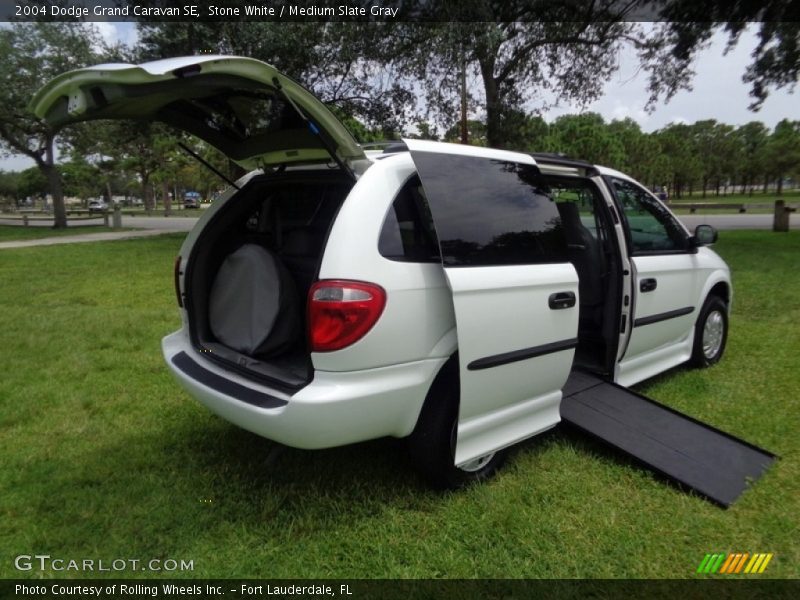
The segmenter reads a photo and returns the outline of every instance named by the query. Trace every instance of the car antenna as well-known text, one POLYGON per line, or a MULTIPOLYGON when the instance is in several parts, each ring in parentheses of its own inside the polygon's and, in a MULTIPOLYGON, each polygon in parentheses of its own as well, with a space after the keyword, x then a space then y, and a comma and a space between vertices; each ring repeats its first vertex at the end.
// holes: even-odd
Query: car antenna
POLYGON ((207 161, 187 146, 182 142, 178 142, 178 146, 188 154, 232 186, 238 190, 241 189, 236 183, 207 161))
POLYGON ((304 113, 283 89, 281 84, 276 75, 271 79, 277 91, 294 109, 307 125, 309 129, 320 141, 325 149, 329 154, 337 165, 355 181, 357 180, 355 173, 337 156, 334 150, 328 142, 323 136, 318 126, 311 120, 304 113))

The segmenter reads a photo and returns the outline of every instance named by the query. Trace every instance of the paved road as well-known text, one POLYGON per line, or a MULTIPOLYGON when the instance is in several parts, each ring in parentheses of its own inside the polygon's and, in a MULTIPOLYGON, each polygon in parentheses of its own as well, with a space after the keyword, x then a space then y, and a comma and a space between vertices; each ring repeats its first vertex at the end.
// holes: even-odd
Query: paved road
MULTIPOLYGON (((716 214, 696 215, 684 215, 677 217, 692 231, 698 224, 709 224, 720 230, 747 229, 772 229, 773 214, 734 214, 726 215, 716 214)), ((147 229, 163 229, 187 231, 191 230, 197 220, 196 218, 182 217, 137 217, 123 216, 123 226, 147 229)), ((800 213, 793 213, 791 217, 791 228, 800 230, 800 213)))
MULTIPOLYGON (((123 226, 143 230, 139 231, 93 233, 71 236, 64 236, 31 240, 0 242, 0 249, 35 246, 134 238, 177 232, 184 233, 190 231, 197 222, 197 218, 185 217, 136 217, 123 215, 122 222, 123 226)), ((774 217, 770 214, 732 214, 728 215, 710 214, 708 215, 683 215, 678 218, 691 230, 703 223, 711 225, 720 230, 751 229, 771 229, 774 217)), ((792 229, 800 229, 800 213, 793 213, 790 224, 792 229)), ((43 227, 51 223, 32 222, 32 226, 43 227)), ((19 225, 20 222, 4 221, 0 217, 0 223, 19 225)))
MULTIPOLYGON (((692 231, 698 224, 709 224, 720 230, 747 229, 772 229, 773 214, 736 214, 724 215, 718 214, 696 215, 684 215, 677 217, 692 231)), ((123 216, 123 226, 147 229, 164 229, 188 231, 193 227, 197 219, 193 218, 163 217, 133 217, 123 216)), ((800 230, 800 213, 794 213, 791 217, 791 228, 800 230)))
POLYGON ((143 229, 177 231, 190 231, 196 223, 199 218, 185 217, 158 217, 160 216, 148 217, 130 216, 122 215, 122 226, 143 229))

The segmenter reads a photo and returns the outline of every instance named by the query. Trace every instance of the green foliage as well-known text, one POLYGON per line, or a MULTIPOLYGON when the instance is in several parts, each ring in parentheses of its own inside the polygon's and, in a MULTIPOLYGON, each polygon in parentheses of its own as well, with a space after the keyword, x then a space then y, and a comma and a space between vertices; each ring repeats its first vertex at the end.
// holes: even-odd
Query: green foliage
MULTIPOLYGON (((472 119, 468 119, 467 124, 468 140, 469 144, 479 146, 487 146, 486 131, 486 127, 485 123, 479 120, 472 119)), ((443 141, 453 143, 457 143, 461 141, 461 123, 457 122, 444 133, 443 141)), ((428 139, 423 137, 421 139, 428 139)))
POLYGON ((639 180, 652 187, 663 185, 667 165, 664 155, 658 142, 653 135, 645 134, 636 122, 629 118, 622 120, 614 120, 607 126, 608 134, 620 144, 622 150, 619 162, 614 164, 615 168, 627 173, 639 180))
POLYGON ((100 171, 97 167, 89 163, 82 157, 73 157, 70 161, 59 165, 59 169, 64 185, 64 192, 66 196, 72 196, 84 199, 95 196, 99 196, 103 194, 103 184, 100 171))
POLYGON ((621 161, 623 154, 623 146, 620 140, 612 135, 607 128, 602 117, 596 113, 584 113, 577 115, 565 115, 557 118, 550 127, 548 138, 548 150, 554 151, 600 164, 616 165, 621 161))
POLYGON ((30 197, 40 197, 45 195, 48 190, 48 181, 40 169, 36 167, 31 167, 20 172, 17 182, 17 199, 21 200, 30 197))
POLYGON ((800 121, 791 121, 783 118, 777 125, 768 139, 764 149, 766 169, 777 178, 779 193, 782 189, 784 177, 792 175, 796 177, 800 175, 800 121))
MULTIPOLYGON (((734 46, 745 28, 751 25, 758 28, 759 43, 752 53, 752 61, 747 67, 742 79, 751 85, 750 95, 754 98, 749 108, 757 110, 768 96, 771 89, 794 88, 800 78, 800 30, 796 0, 770 0, 748 1, 731 3, 725 0, 713 0, 702 2, 691 0, 672 0, 661 6, 659 16, 663 24, 656 35, 670 51, 668 58, 680 65, 688 65, 695 54, 717 29, 723 29, 729 35, 729 47, 734 46)), ((651 88, 657 94, 660 82, 654 77, 651 88)))

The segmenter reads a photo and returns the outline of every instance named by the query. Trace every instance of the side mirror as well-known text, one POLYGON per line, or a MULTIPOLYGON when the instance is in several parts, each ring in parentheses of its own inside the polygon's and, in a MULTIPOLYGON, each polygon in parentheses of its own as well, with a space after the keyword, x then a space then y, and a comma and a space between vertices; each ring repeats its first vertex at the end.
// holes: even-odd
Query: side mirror
POLYGON ((693 241, 695 246, 702 246, 714 244, 718 238, 718 233, 714 227, 706 224, 701 224, 696 227, 694 232, 693 241))

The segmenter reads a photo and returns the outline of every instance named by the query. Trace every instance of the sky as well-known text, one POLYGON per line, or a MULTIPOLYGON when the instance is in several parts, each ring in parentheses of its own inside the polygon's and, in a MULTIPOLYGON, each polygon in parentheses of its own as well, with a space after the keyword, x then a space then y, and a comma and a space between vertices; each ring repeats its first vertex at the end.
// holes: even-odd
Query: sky
MULTIPOLYGON (((633 51, 624 51, 620 57, 620 69, 604 85, 604 93, 601 98, 585 107, 565 105, 550 110, 541 115, 549 122, 563 114, 591 111, 600 113, 607 121, 628 117, 638 122, 644 131, 654 131, 672 122, 692 123, 699 120, 711 119, 737 126, 752 120, 760 120, 771 128, 783 118, 800 119, 800 93, 791 94, 785 89, 771 92, 759 112, 751 112, 747 107, 752 100, 748 95, 749 87, 741 79, 757 41, 756 28, 751 26, 741 37, 737 46, 725 55, 727 36, 720 32, 714 36, 709 47, 699 53, 694 65, 695 74, 692 91, 681 91, 667 103, 661 101, 650 114, 644 110, 648 98, 646 73, 638 73, 638 63, 633 51)), ((108 42, 120 41, 132 46, 136 41, 137 33, 134 23, 118 22, 94 22, 108 42)), ((0 158, 0 170, 21 170, 33 165, 32 161, 24 157, 0 158)))

